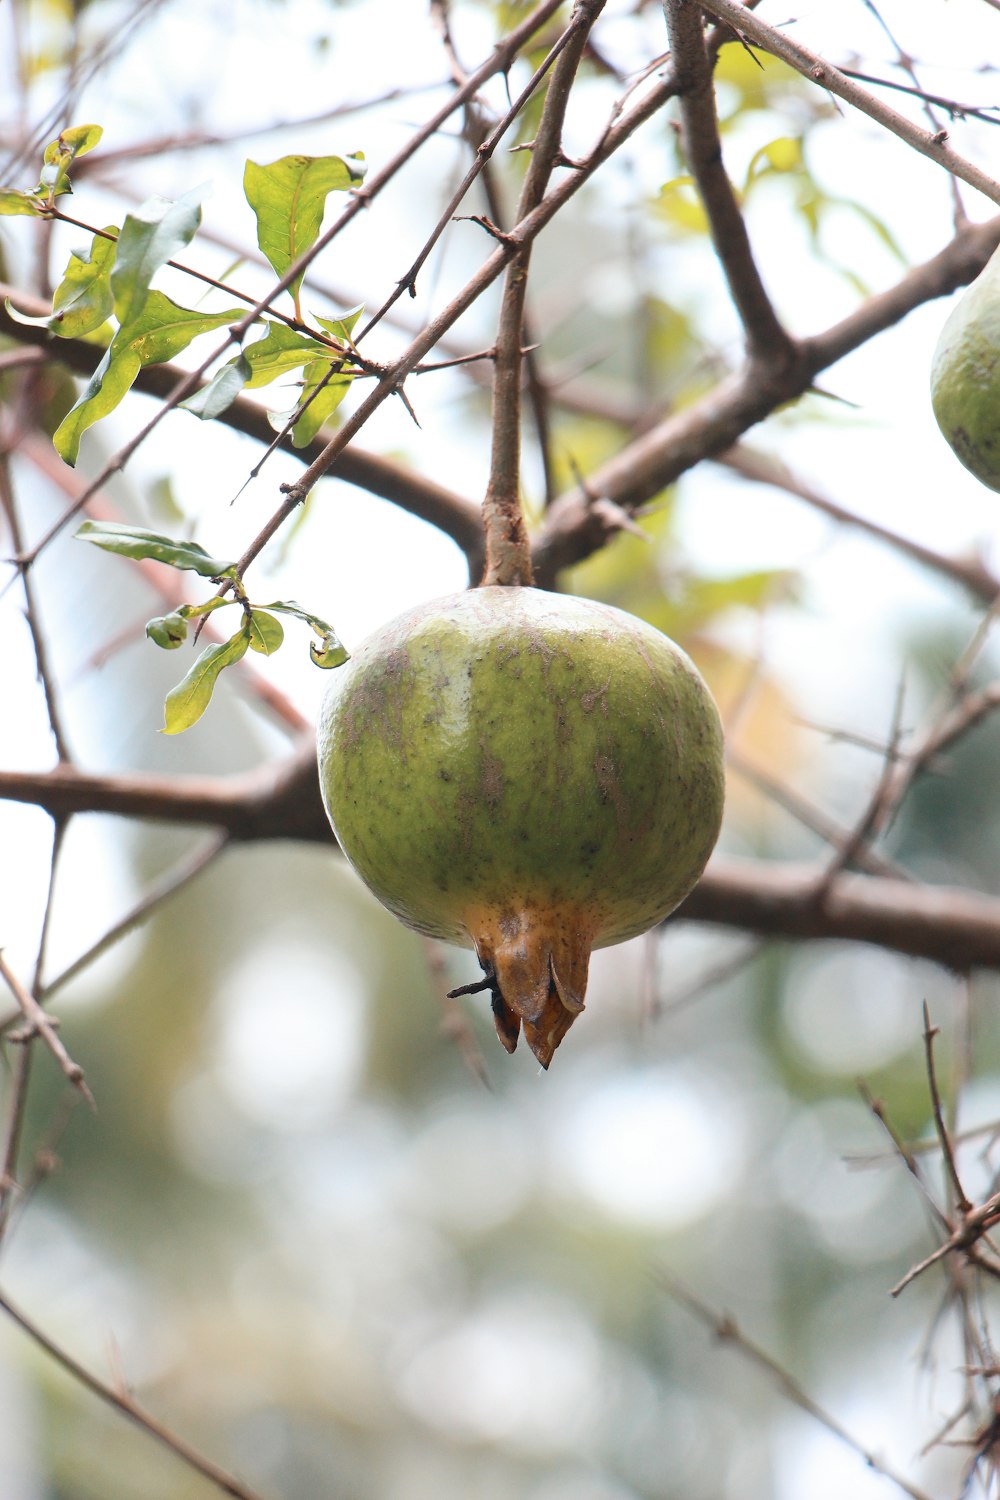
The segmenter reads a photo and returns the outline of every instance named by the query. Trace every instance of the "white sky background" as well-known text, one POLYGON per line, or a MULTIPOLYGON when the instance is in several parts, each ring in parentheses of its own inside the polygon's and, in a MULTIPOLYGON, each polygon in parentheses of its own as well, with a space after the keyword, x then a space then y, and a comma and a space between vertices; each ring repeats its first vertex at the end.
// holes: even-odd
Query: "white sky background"
MULTIPOLYGON (((186 98, 190 123, 235 130, 256 125, 265 114, 300 116, 330 105, 331 78, 347 99, 377 96, 396 79, 443 78, 442 58, 423 5, 373 0, 336 11, 308 0, 255 6, 255 24, 227 33, 229 7, 180 2, 149 24, 110 88, 87 95, 75 118, 100 120, 111 148, 157 127, 186 98), (338 38, 335 51, 304 59, 301 40, 330 31, 338 38), (227 35, 224 50, 193 45, 210 30, 227 35), (295 83, 276 99, 275 79, 295 83)), ((739 483, 708 464, 682 481, 684 542, 697 566, 721 574, 757 566, 801 567, 808 575, 807 610, 775 618, 767 631, 768 659, 789 680, 806 714, 883 732, 899 663, 892 636, 902 620, 944 616, 960 607, 954 595, 865 538, 846 536, 790 498, 739 483)), ((750 440, 779 448, 794 468, 845 505, 946 552, 981 544, 987 561, 1000 568, 999 499, 960 468, 933 424, 927 385, 931 353, 948 308, 933 303, 825 374, 823 386, 861 407, 854 423, 768 424, 750 440)), ((579 1192, 624 1216, 666 1224, 706 1187, 721 1193, 739 1161, 737 1124, 709 1120, 703 1083, 652 1078, 624 1101, 616 1079, 591 1099, 568 1098, 582 1143, 590 1130, 615 1156, 605 1170, 596 1152, 570 1153, 564 1165, 579 1192), (686 1111, 705 1169, 666 1177, 631 1147, 676 1110, 686 1111)), ((441 534, 358 491, 339 486, 318 494, 304 539, 266 591, 295 597, 333 621, 349 646, 411 602, 465 586, 464 562, 441 534)), ((832 190, 868 197, 915 261, 935 253, 950 234, 949 188, 942 171, 847 110, 814 133, 810 165, 832 190)), ((276 458, 234 508, 228 505, 258 450, 221 429, 180 415, 169 418, 129 468, 139 478, 169 472, 185 507, 201 513, 199 540, 235 557, 278 501, 277 484, 298 471, 296 462, 276 458)), ((969 71, 982 58, 1000 58, 1000 15, 978 0, 887 0, 881 9, 916 59, 925 86, 965 101, 1000 102, 998 79, 969 71)), ((472 498, 484 488, 488 457, 455 406, 456 381, 446 375, 412 383, 423 430, 417 433, 397 402, 385 406, 360 439, 363 446, 406 453, 418 467, 472 498)), ((291 132, 231 148, 205 208, 206 227, 252 242, 252 219, 239 188, 245 154, 267 162, 289 150, 363 150, 376 166, 433 106, 420 94, 394 107, 395 127, 365 115, 316 133, 291 132)), ((430 217, 403 176, 392 215, 377 205, 322 265, 322 278, 378 303, 421 245, 430 217)), ((815 266, 800 283, 787 217, 769 213, 764 196, 750 223, 764 273, 793 332, 823 328, 856 305, 846 282, 815 266)), ((30 959, 33 903, 49 860, 36 815, 0 806, 0 938, 25 965, 30 959)), ((0 719, 0 760, 10 767, 49 764, 51 749, 27 661, 28 644, 13 591, 0 605, 5 712, 0 719)), ((795 6, 796 35, 837 62, 857 51, 876 73, 889 71, 892 50, 860 0, 795 6)), ((809 1430, 791 1445, 781 1493, 825 1500, 883 1496, 888 1486, 852 1461, 833 1463, 809 1430)), ((327 681, 309 666, 301 639, 290 629, 285 650, 265 667, 311 716, 327 681)), ((250 1089, 262 1062, 260 1015, 235 1013, 228 1062, 233 1090, 250 1089)), ((149 411, 137 398, 85 439, 82 471, 128 436, 149 411)), ((136 169, 137 193, 178 191, 204 176, 196 156, 136 169)), ((971 124, 954 128, 954 145, 988 166, 1000 156, 1000 130, 971 124)), ((443 1363, 496 1337, 488 1320, 443 1338, 425 1357, 443 1363)), ((112 861, 83 835, 77 868, 100 861, 109 916, 122 900, 112 861)), ((86 185, 70 207, 95 223, 121 217, 121 203, 86 185)), ((654 125, 638 137, 651 193, 669 173, 654 125)), ((900 270, 868 243, 846 257, 887 286, 900 270)), ((492 40, 486 20, 459 33, 464 57, 478 61, 492 40)), ((440 271, 424 272, 413 317, 442 301, 440 271)), ((704 263, 680 252, 670 274, 697 290, 704 263)), ((4 246, 15 259, 23 220, 0 221, 4 246)), ((424 148, 449 173, 458 156, 450 141, 424 148)), ((719 345, 733 344, 732 314, 718 305, 719 345)), ((733 141, 733 173, 763 138, 733 141)), ((973 218, 988 217, 991 206, 969 189, 964 200, 973 218)), ((774 0, 760 7, 765 20, 785 21, 789 8, 774 0)), ((388 332, 368 347, 383 357, 399 344, 388 332)), ((480 255, 479 231, 465 225, 472 254, 480 255)), ((214 254, 196 238, 187 259, 214 254)), ((100 765, 97 737, 84 758, 100 765)), ((735 619, 724 627, 739 636, 748 623, 735 619)), ((252 288, 254 276, 241 270, 235 280, 252 288)), ((858 227, 844 218, 848 243, 858 227)))

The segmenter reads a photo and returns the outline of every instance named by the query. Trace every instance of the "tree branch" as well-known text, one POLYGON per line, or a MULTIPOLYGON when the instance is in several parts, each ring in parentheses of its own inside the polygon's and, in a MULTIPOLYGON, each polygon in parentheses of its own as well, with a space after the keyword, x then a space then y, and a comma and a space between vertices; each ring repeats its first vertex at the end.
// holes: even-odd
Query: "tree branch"
POLYGON ((736 0, 699 0, 702 8, 718 20, 731 26, 737 37, 746 39, 783 61, 809 79, 853 106, 951 174, 979 191, 996 204, 1000 204, 1000 183, 947 145, 947 131, 930 132, 918 126, 867 91, 827 61, 765 22, 736 0))
POLYGON ((779 321, 760 277, 741 210, 724 166, 717 117, 712 65, 707 49, 701 11, 688 0, 663 0, 681 116, 681 138, 686 162, 694 178, 706 212, 714 251, 725 275, 731 295, 744 328, 749 358, 780 362, 793 359, 794 345, 779 321))
MULTIPOLYGON (((482 565, 483 543, 480 510, 474 503, 397 462, 353 446, 343 456, 335 477, 387 500, 437 527, 457 544, 469 561, 470 575, 478 577, 482 565)), ((94 367, 95 347, 83 340, 55 339, 43 328, 22 325, 11 318, 2 302, 9 296, 19 309, 33 316, 47 316, 51 305, 0 282, 0 334, 45 350, 49 358, 89 377, 94 367)), ((230 408, 216 420, 267 445, 275 438, 264 408, 246 396, 238 396, 230 408)), ((174 389, 186 372, 172 364, 146 365, 139 373, 133 389, 160 399, 174 389)), ((287 441, 281 444, 284 451, 308 464, 325 447, 326 437, 317 437, 304 449, 296 449, 287 441)))
MULTIPOLYGON (((523 328, 531 241, 522 245, 507 266, 499 316, 494 364, 491 460, 489 480, 483 504, 483 520, 486 543, 485 584, 530 585, 532 581, 530 546, 520 502, 520 441, 523 328)), ((565 111, 591 29, 606 0, 577 0, 565 43, 552 71, 528 170, 517 205, 516 218, 520 223, 539 205, 560 152, 565 111)))
POLYGON ((561 496, 550 508, 534 547, 535 576, 547 587, 560 570, 580 561, 604 545, 615 529, 606 516, 596 513, 589 497, 605 498, 628 510, 646 502, 704 458, 721 456, 746 432, 781 405, 799 398, 811 388, 820 372, 900 320, 916 307, 968 284, 980 272, 1000 242, 1000 216, 983 223, 963 227, 939 254, 908 272, 893 287, 866 300, 859 309, 823 333, 798 343, 798 359, 779 367, 750 363, 724 380, 699 400, 638 437, 587 478, 587 494, 580 487, 561 496))
POLYGON ((222 1492, 236 1500, 263 1500, 258 1492, 245 1485, 205 1457, 143 1409, 126 1392, 112 1388, 57 1344, 36 1324, 4 1295, 0 1292, 0 1309, 46 1354, 76 1381, 155 1439, 191 1468, 208 1480, 222 1492))
MULTIPOLYGON (((705 922, 791 940, 834 939, 865 942, 962 971, 977 967, 1000 969, 1000 898, 963 888, 921 885, 905 880, 839 873, 817 901, 824 875, 824 866, 716 856, 692 894, 672 919, 705 922)), ((283 761, 240 776, 95 775, 60 765, 47 772, 0 772, 0 798, 40 806, 56 817, 87 811, 224 829, 234 841, 289 839, 332 845, 333 837, 322 807, 312 741, 306 739, 296 754, 283 761)))

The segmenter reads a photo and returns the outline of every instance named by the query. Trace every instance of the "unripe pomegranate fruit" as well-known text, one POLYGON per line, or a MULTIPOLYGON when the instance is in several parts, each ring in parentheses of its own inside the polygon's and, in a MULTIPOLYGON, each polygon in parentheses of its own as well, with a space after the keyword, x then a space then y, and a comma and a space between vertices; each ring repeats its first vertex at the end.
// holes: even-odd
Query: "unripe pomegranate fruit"
POLYGON ((619 610, 595 602, 524 587, 488 586, 412 608, 370 637, 336 676, 321 713, 318 759, 325 806, 343 851, 371 891, 403 922, 422 933, 475 948, 491 994, 498 1036, 513 1052, 523 1022, 527 1042, 544 1067, 583 1007, 591 950, 635 936, 658 922, 685 898, 703 870, 718 835, 723 801, 722 733, 715 703, 687 655, 661 633, 619 610))
POLYGON ((996 251, 953 308, 941 332, 932 360, 931 377, 932 408, 941 431, 961 462, 986 486, 1000 491, 1000 320, 1000 251, 996 251))

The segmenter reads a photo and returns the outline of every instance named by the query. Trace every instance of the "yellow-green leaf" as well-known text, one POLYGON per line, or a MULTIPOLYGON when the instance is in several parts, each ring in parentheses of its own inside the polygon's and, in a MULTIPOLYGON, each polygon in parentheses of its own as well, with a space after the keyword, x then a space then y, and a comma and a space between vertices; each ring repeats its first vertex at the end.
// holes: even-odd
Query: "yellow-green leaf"
MULTIPOLYGON (((322 223, 327 197, 331 191, 348 189, 362 180, 366 168, 360 158, 321 157, 290 155, 266 165, 247 160, 244 177, 244 194, 256 217, 258 245, 278 276, 283 276, 293 263, 315 243, 322 223)), ((288 288, 296 298, 302 278, 300 274, 288 288)))
POLYGON ((225 643, 209 646, 203 651, 186 676, 166 697, 164 733, 172 735, 182 732, 198 721, 210 702, 218 677, 225 668, 235 663, 245 655, 250 643, 249 629, 245 626, 225 643))

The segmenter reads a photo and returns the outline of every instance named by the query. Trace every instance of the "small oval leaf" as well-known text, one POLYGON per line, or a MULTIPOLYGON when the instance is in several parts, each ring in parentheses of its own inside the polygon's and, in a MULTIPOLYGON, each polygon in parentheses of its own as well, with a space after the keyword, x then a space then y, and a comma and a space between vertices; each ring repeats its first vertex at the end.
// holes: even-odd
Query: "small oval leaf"
POLYGON ((263 655, 270 655, 277 651, 283 643, 284 631, 280 621, 262 609, 253 609, 251 613, 249 627, 251 649, 263 655))

